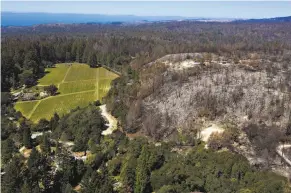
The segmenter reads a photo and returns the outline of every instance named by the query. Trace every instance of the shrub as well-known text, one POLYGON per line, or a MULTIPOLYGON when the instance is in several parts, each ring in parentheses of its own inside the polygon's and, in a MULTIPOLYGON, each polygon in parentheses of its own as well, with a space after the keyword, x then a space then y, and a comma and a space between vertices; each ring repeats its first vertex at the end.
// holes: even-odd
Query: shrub
POLYGON ((100 100, 96 100, 98 101, 95 101, 95 106, 100 106, 101 104, 100 100))
POLYGON ((56 94, 58 89, 55 85, 51 84, 53 85, 46 86, 44 87, 44 91, 45 91, 51 95, 52 96, 56 94))
POLYGON ((121 167, 122 163, 121 159, 117 158, 115 158, 111 160, 108 162, 108 169, 110 174, 114 176, 118 175, 120 172, 121 167))
POLYGON ((212 112, 207 108, 202 108, 198 110, 198 117, 204 117, 208 118, 212 116, 212 112))

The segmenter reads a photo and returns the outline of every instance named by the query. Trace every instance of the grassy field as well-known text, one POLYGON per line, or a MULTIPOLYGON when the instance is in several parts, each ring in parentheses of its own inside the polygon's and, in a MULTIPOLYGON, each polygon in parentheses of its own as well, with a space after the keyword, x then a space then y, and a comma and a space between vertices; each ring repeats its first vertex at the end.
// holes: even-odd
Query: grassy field
POLYGON ((104 68, 98 68, 97 77, 100 79, 112 79, 110 80, 117 78, 118 76, 117 74, 113 73, 110 71, 104 68))
POLYGON ((90 68, 88 65, 84 64, 73 64, 66 77, 64 81, 64 82, 77 81, 84 80, 103 79, 114 79, 118 77, 116 74, 111 72, 104 68, 90 68))
POLYGON ((97 93, 95 92, 96 95, 94 96, 98 96, 96 97, 100 100, 104 97, 105 97, 108 92, 108 90, 105 90, 99 89, 97 93))
POLYGON ((95 90, 96 81, 88 80, 90 81, 85 81, 71 82, 67 82, 60 84, 59 90, 60 94, 65 94, 77 92, 89 90, 95 90))
POLYGON ((56 67, 54 68, 47 68, 46 71, 47 74, 42 78, 39 80, 38 84, 41 85, 48 85, 53 84, 57 85, 57 84, 61 83, 65 76, 70 66, 67 64, 56 64, 56 67))
POLYGON ((16 111, 20 111, 23 115, 23 116, 28 117, 36 104, 39 102, 37 101, 27 101, 25 102, 20 102, 16 103, 15 107, 14 107, 16 111))
POLYGON ((87 92, 85 91, 84 93, 80 93, 67 95, 59 95, 55 97, 51 97, 44 100, 39 104, 37 108, 34 112, 31 117, 31 121, 32 120, 35 122, 39 121, 42 118, 48 119, 48 120, 52 117, 55 112, 62 116, 67 113, 68 113, 73 109, 79 106, 79 107, 83 107, 87 106, 90 102, 92 102, 96 100, 94 93, 96 91, 91 91, 87 92))
POLYGON ((110 86, 112 79, 102 79, 97 83, 99 83, 98 86, 99 90, 106 91, 108 91, 110 88, 110 86))
POLYGON ((38 101, 24 102, 16 102, 15 109, 20 111, 26 118, 30 118, 34 122, 38 122, 41 118, 50 119, 55 112, 61 116, 69 112, 73 109, 77 107, 82 107, 86 106, 91 102, 102 99, 107 93, 110 88, 110 84, 112 80, 119 76, 111 72, 106 69, 102 68, 91 68, 87 65, 83 64, 73 63, 72 65, 66 64, 57 64, 55 68, 51 68, 47 69, 47 73, 44 77, 39 80, 39 86, 44 85, 54 84, 58 86, 59 90, 58 89, 59 94, 55 96, 50 97, 40 100, 38 105, 38 101))
POLYGON ((66 82, 73 81, 88 80, 92 80, 97 78, 96 75, 99 70, 99 68, 90 68, 88 65, 84 64, 73 64, 71 67, 71 68, 64 81, 66 82))

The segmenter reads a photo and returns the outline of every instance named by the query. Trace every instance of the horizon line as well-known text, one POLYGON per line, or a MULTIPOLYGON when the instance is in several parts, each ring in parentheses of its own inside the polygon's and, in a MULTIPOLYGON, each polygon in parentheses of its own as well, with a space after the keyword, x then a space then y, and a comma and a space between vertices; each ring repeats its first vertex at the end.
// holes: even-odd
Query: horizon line
POLYGON ((112 14, 94 13, 77 13, 59 12, 38 12, 30 11, 32 12, 28 12, 8 11, 1 11, 1 15, 3 13, 10 13, 34 14, 64 14, 83 15, 96 15, 115 16, 125 16, 144 17, 178 17, 188 19, 243 19, 241 20, 250 19, 267 19, 285 17, 291 17, 291 13, 290 15, 283 16, 267 17, 256 18, 248 17, 247 18, 241 17, 215 17, 197 16, 189 16, 171 15, 144 15, 126 14, 112 14))

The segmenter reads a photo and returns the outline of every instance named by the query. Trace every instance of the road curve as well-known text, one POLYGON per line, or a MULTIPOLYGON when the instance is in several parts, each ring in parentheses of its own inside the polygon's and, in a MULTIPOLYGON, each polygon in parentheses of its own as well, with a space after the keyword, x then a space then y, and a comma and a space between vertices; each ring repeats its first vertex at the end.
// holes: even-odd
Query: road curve
POLYGON ((113 131, 117 129, 117 119, 110 114, 107 110, 106 105, 101 105, 100 107, 101 111, 101 115, 108 121, 108 124, 105 124, 109 127, 101 133, 103 134, 101 135, 107 135, 112 134, 113 131))

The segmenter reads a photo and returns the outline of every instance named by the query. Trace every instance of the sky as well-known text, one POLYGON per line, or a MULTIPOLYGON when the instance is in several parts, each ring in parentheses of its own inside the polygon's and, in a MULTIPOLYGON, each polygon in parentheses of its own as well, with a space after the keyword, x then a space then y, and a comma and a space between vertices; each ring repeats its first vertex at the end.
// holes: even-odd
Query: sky
POLYGON ((2 1, 1 6, 2 11, 17 12, 35 12, 58 13, 71 13, 94 14, 123 15, 152 16, 173 16, 196 17, 221 18, 267 18, 285 16, 291 16, 291 1, 276 2, 264 1, 266 2, 258 1, 241 2, 237 1, 226 1, 222 2, 216 1, 212 2, 208 1, 201 2, 197 1, 176 2, 170 1, 150 1, 146 2, 138 1, 134 2, 130 1, 126 2, 117 1, 113 2, 87 1, 88 2, 70 1, 32 1, 28 2, 22 1, 2 1))

